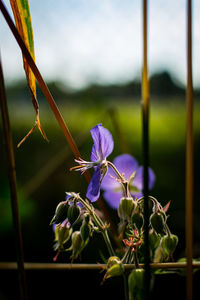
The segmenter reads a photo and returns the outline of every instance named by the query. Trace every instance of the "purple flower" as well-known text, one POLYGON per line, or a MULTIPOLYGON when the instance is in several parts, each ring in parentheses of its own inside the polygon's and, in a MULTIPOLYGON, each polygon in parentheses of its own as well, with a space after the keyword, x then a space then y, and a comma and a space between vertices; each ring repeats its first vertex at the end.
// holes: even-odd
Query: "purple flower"
MULTIPOLYGON (((125 180, 129 181, 130 179, 129 185, 129 189, 132 196, 134 200, 143 196, 142 192, 143 186, 143 167, 138 165, 137 159, 128 154, 118 155, 114 160, 113 163, 120 173, 124 176, 125 180), (135 176, 132 177, 133 172, 135 172, 135 176)), ((108 171, 102 181, 101 187, 104 191, 104 198, 112 208, 117 209, 119 205, 121 197, 124 196, 121 183, 116 179, 116 175, 114 171, 109 167, 108 171)), ((149 189, 152 189, 155 181, 155 175, 151 168, 149 168, 149 189)))
POLYGON ((100 186, 101 182, 107 171, 108 167, 106 159, 111 153, 113 150, 114 144, 112 136, 110 132, 100 124, 91 129, 91 133, 94 144, 93 143, 91 154, 91 161, 85 161, 81 159, 77 160, 74 160, 80 165, 73 168, 71 169, 75 169, 80 171, 83 173, 88 169, 93 167, 94 169, 94 173, 88 187, 86 196, 91 202, 95 202, 99 198, 100 192, 100 186))

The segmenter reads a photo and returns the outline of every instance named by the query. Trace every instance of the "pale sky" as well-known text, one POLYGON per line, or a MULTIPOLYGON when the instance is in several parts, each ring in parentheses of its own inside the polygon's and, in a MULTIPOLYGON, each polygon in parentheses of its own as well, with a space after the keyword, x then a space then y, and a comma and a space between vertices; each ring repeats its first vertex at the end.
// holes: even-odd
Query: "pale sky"
MULTIPOLYGON (((42 75, 46 81, 53 80, 62 80, 64 84, 79 88, 91 82, 108 83, 115 83, 129 81, 141 75, 142 61, 142 0, 60 0, 56 1, 50 0, 29 0, 34 34, 36 63, 42 75)), ((184 84, 186 80, 186 0, 151 0, 149 4, 148 58, 150 75, 160 70, 168 70, 184 84)), ((1 13, 0 20, 1 54, 3 63, 4 75, 7 81, 16 80, 25 76, 20 51, 1 13)), ((200 0, 193 0, 193 77, 195 86, 200 86, 200 0)), ((8 0, 3 1, 11 13, 10 4, 8 0)))

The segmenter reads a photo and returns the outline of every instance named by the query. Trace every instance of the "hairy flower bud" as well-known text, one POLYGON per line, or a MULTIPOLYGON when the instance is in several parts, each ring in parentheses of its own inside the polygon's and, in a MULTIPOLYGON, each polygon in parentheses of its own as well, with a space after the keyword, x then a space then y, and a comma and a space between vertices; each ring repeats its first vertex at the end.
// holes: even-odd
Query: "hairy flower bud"
POLYGON ((67 216, 68 219, 72 226, 75 222, 76 222, 80 215, 80 207, 75 204, 73 204, 69 206, 67 216))
POLYGON ((118 213, 119 217, 123 220, 129 220, 132 213, 136 205, 136 204, 132 198, 133 197, 125 198, 127 197, 123 197, 122 199, 121 197, 120 203, 118 209, 118 213))
POLYGON ((82 249, 82 240, 83 242, 80 231, 75 231, 74 233, 73 231, 72 238, 72 256, 73 258, 77 258, 80 253, 81 253, 82 249))
POLYGON ((81 236, 84 242, 87 242, 92 233, 92 223, 91 223, 89 214, 85 214, 85 216, 82 224, 80 230, 81 236))
POLYGON ((69 205, 67 201, 63 201, 59 203, 56 208, 54 217, 53 218, 50 223, 51 226, 54 223, 58 224, 63 222, 67 217, 67 216, 69 205))
POLYGON ((128 280, 129 288, 129 298, 132 299, 143 299, 142 297, 142 293, 143 295, 145 285, 144 284, 144 277, 145 273, 144 269, 133 269, 129 276, 128 280))
POLYGON ((134 212, 131 217, 131 224, 135 225, 138 230, 140 230, 142 228, 144 221, 142 214, 139 212, 134 212))
POLYGON ((66 223, 56 225, 55 230, 55 243, 56 241, 55 247, 54 245, 55 250, 59 248, 60 249, 64 249, 64 245, 69 239, 72 233, 72 229, 69 224, 70 223, 64 222, 66 223))
POLYGON ((172 255, 178 243, 178 237, 176 235, 170 234, 171 235, 166 235, 162 237, 161 244, 162 247, 166 252, 169 256, 172 255))
POLYGON ((160 237, 159 233, 158 235, 155 231, 153 231, 149 233, 149 245, 151 250, 153 251, 159 246, 161 237, 160 237))
POLYGON ((150 218, 150 222, 152 227, 157 233, 162 234, 164 233, 164 229, 165 221, 162 214, 158 212, 157 213, 153 213, 150 218))

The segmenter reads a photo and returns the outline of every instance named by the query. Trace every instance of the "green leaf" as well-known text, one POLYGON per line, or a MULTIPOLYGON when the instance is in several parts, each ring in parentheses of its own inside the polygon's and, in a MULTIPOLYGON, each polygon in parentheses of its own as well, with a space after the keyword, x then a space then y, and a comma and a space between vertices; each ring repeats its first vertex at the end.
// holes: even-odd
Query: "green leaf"
MULTIPOLYGON (((35 61, 34 44, 33 32, 30 12, 28 0, 10 0, 10 3, 12 8, 17 29, 18 29, 19 33, 30 53, 34 61, 35 61)), ((37 100, 36 91, 36 79, 25 57, 23 56, 24 67, 27 79, 28 84, 30 89, 32 100, 33 105, 36 113, 36 118, 34 126, 32 128, 22 140, 18 145, 18 148, 34 130, 36 126, 37 126, 41 133, 44 139, 48 140, 41 126, 39 116, 39 105, 37 100)))

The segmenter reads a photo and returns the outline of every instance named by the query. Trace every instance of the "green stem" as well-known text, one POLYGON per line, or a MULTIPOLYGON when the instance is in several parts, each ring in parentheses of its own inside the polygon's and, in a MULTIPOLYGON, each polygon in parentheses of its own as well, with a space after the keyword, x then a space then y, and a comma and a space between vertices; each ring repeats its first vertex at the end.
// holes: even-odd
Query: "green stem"
POLYGON ((121 261, 123 264, 127 264, 128 262, 129 257, 131 250, 130 246, 124 255, 121 261))
POLYGON ((114 164, 109 161, 107 161, 109 167, 110 166, 112 168, 118 177, 123 183, 124 179, 123 177, 117 169, 114 164))
POLYGON ((128 275, 124 273, 123 275, 124 285, 125 300, 129 300, 129 295, 128 280, 128 275))
POLYGON ((103 230, 105 231, 102 231, 103 236, 109 252, 110 257, 111 256, 115 256, 116 255, 112 247, 112 245, 110 241, 110 238, 109 238, 107 230, 103 230))
POLYGON ((111 256, 115 256, 115 252, 114 251, 111 243, 108 234, 106 227, 106 224, 103 223, 101 219, 97 216, 93 208, 88 205, 79 195, 77 198, 85 207, 88 210, 92 217, 95 224, 99 229, 101 232, 103 236, 109 252, 110 257, 111 256))

